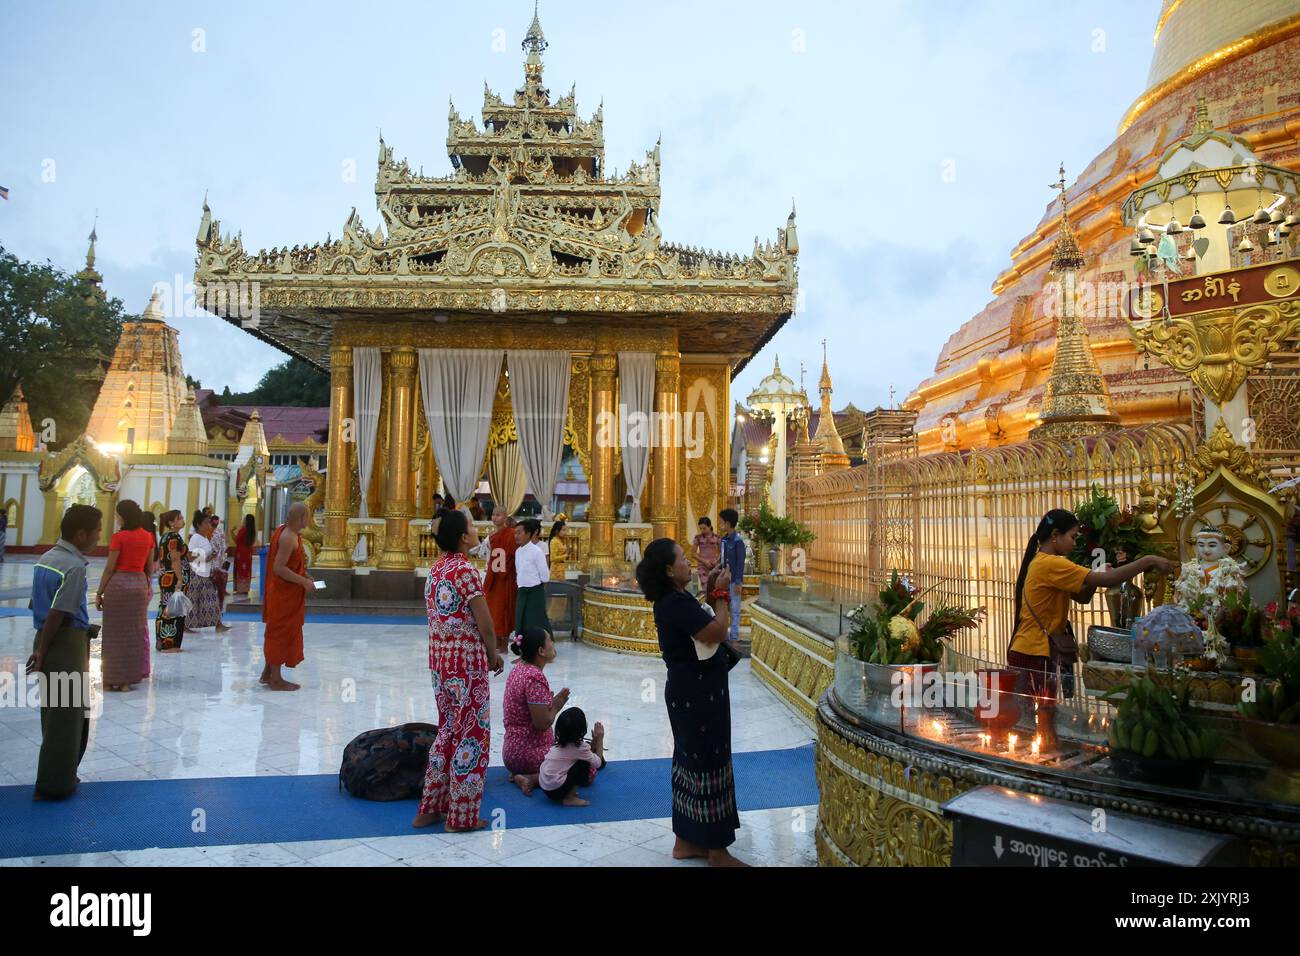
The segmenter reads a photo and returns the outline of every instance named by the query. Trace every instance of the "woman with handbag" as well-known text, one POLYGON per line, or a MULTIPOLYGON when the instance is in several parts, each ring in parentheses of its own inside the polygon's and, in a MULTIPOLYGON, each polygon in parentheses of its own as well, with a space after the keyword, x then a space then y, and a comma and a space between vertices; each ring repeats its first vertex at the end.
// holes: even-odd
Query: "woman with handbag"
POLYGON ((1007 653, 1007 667, 1019 671, 1018 692, 1038 697, 1038 731, 1045 747, 1054 739, 1053 714, 1057 692, 1056 675, 1071 671, 1078 658, 1077 642, 1069 621, 1069 602, 1089 603, 1096 589, 1119 585, 1151 569, 1168 575, 1177 565, 1165 558, 1150 554, 1120 567, 1092 570, 1070 561, 1079 529, 1078 519, 1069 510, 1053 509, 1042 518, 1027 546, 1018 575, 1015 594, 1016 628, 1007 653))
POLYGON ((189 552, 181 531, 185 525, 184 515, 178 510, 171 510, 160 516, 160 525, 165 531, 158 545, 159 587, 159 608, 155 628, 155 647, 160 652, 179 652, 182 648, 188 601, 184 593, 190 582, 189 552))
MULTIPOLYGON (((674 740, 671 776, 672 804, 672 828, 677 839, 671 855, 676 859, 706 858, 711 866, 745 866, 728 852, 739 826, 732 761, 730 697, 728 693, 728 672, 740 658, 727 644, 729 614, 726 600, 711 593, 713 616, 686 590, 694 571, 683 549, 669 538, 652 541, 636 570, 637 581, 646 599, 652 602, 658 640, 667 669, 664 696, 674 740)), ((714 589, 727 586, 726 579, 710 582, 714 589)))
POLYGON ((219 633, 230 629, 221 622, 221 605, 213 577, 213 530, 209 516, 200 511, 195 513, 192 524, 193 532, 188 543, 190 554, 192 575, 187 593, 194 606, 186 621, 192 630, 213 626, 219 633))

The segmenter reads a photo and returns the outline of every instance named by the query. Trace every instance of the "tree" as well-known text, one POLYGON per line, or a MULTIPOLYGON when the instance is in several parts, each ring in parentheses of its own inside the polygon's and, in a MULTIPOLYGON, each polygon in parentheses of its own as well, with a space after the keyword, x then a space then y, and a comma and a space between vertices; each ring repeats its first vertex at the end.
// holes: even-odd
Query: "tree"
POLYGON ((220 400, 221 405, 256 405, 310 407, 321 407, 330 405, 329 377, 305 362, 294 357, 268 370, 254 390, 247 393, 230 393, 228 388, 223 391, 220 400))
POLYGON ((107 366, 111 361, 126 316, 120 299, 107 299, 84 281, 63 272, 48 262, 40 264, 23 261, 0 246, 0 356, 0 406, 9 400, 17 384, 21 384, 39 433, 43 420, 54 420, 57 443, 69 442, 84 431, 107 366))

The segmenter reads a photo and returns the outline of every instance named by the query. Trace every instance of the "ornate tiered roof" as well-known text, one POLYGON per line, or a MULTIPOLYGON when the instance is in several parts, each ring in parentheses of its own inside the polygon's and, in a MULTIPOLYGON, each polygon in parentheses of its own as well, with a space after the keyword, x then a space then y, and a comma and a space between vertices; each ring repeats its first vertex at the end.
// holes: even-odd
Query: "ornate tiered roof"
POLYGON ((793 213, 771 241, 756 240, 750 255, 728 255, 663 242, 660 230, 660 143, 620 174, 605 167, 602 108, 585 120, 578 116, 575 89, 555 101, 543 81, 542 53, 548 45, 536 14, 522 45, 526 54, 524 83, 508 101, 485 87, 481 125, 449 108, 447 147, 453 173, 432 178, 414 170, 380 137, 375 191, 381 224, 369 229, 354 208, 339 238, 309 246, 246 252, 238 235, 223 234, 205 199, 197 243, 196 285, 257 283, 258 322, 240 322, 252 333, 322 368, 327 366, 334 321, 350 315, 427 321, 433 312, 475 313, 474 322, 497 316, 547 319, 551 313, 602 316, 638 313, 679 328, 681 350, 753 355, 793 311, 798 246, 793 213), (726 323, 699 322, 700 314, 726 314, 726 323))

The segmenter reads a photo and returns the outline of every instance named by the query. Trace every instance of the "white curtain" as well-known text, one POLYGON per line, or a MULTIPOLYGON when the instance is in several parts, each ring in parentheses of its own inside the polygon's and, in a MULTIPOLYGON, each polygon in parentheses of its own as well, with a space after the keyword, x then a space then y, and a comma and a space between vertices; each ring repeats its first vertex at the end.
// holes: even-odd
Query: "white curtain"
POLYGON ((563 454, 563 435, 567 410, 570 373, 570 352, 554 350, 509 350, 508 359, 512 404, 525 471, 532 492, 543 508, 543 516, 549 519, 552 514, 551 502, 563 454))
POLYGON ((503 352, 499 349, 419 349, 421 394, 435 457, 446 492, 458 502, 467 501, 475 494, 486 452, 495 395, 503 352))
POLYGON ((527 478, 524 470, 518 441, 512 440, 494 450, 489 458, 488 469, 488 479, 495 505, 508 515, 513 515, 519 508, 525 498, 527 487, 527 478))
MULTIPOLYGON (((633 500, 629 520, 633 523, 641 523, 641 499, 647 474, 652 436, 651 415, 653 408, 655 373, 655 354, 642 352, 618 352, 619 368, 620 428, 619 439, 622 451, 622 469, 628 492, 633 500), (629 443, 629 433, 634 440, 629 443)), ((621 507, 622 501, 614 503, 616 508, 621 507)))
POLYGON ((357 447, 360 494, 360 517, 369 518, 367 500, 370 483, 373 472, 377 442, 377 432, 382 394, 382 361, 380 349, 371 347, 353 348, 355 439, 357 447))

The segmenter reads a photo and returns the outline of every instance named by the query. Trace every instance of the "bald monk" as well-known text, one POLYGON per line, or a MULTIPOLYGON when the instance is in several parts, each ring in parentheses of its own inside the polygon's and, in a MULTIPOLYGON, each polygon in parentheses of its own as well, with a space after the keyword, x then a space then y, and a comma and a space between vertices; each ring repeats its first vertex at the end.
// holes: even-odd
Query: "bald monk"
POLYGON ((309 519, 305 503, 297 502, 290 507, 285 523, 275 530, 270 538, 268 558, 271 570, 266 583, 266 595, 263 609, 265 666, 259 681, 276 691, 297 691, 301 686, 285 680, 281 673, 281 666, 296 667, 303 659, 303 634, 306 594, 314 588, 314 580, 306 574, 304 549, 299 535, 309 519))
POLYGON ((508 637, 514 629, 517 589, 514 555, 518 545, 516 541, 514 529, 516 522, 515 518, 498 508, 493 510, 492 521, 496 529, 488 541, 489 546, 484 591, 500 650, 505 650, 508 637))

